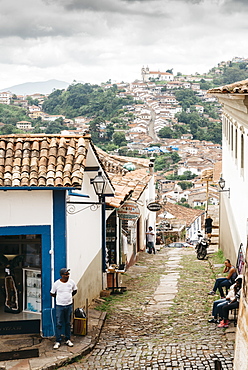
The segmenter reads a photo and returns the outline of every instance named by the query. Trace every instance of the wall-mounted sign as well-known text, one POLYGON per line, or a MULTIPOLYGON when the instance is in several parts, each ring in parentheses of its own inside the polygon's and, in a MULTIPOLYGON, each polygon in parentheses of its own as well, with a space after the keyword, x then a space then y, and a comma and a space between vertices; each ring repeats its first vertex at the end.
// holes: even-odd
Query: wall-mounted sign
POLYGON ((149 211, 157 212, 157 211, 161 210, 162 207, 161 204, 160 204, 156 202, 152 202, 148 204, 147 207, 149 211))
POLYGON ((120 219, 127 220, 136 220, 138 219, 140 215, 140 211, 138 205, 133 201, 126 201, 117 211, 117 213, 120 219))

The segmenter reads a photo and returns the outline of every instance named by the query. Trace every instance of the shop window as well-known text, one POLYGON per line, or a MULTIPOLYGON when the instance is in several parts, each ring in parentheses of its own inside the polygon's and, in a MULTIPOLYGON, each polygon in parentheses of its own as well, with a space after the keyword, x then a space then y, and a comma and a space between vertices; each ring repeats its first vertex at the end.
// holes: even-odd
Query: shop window
MULTIPOLYGON (((0 307, 4 307, 4 312, 13 313, 20 313, 23 309, 26 311, 39 313, 41 310, 41 275, 40 271, 41 267, 41 235, 4 235, 0 237, 0 260, 1 264, 0 269, 0 284, 3 294, 0 299, 0 307), (27 275, 30 274, 39 276, 39 284, 35 281, 31 282, 34 286, 30 287, 31 281, 30 279, 27 285, 27 275)), ((2 319, 4 320, 4 315, 2 319)))

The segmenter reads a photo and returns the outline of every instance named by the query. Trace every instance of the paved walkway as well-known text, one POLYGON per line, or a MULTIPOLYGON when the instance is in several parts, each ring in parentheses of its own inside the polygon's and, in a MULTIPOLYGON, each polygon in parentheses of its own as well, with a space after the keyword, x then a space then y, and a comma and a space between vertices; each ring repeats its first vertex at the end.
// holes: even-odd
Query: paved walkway
POLYGON ((164 249, 155 256, 145 256, 143 261, 130 269, 127 280, 133 279, 137 289, 130 299, 126 297, 120 303, 116 302, 114 310, 105 323, 99 342, 90 354, 78 362, 62 368, 68 370, 85 369, 92 370, 107 369, 126 370, 137 369, 141 370, 162 369, 172 370, 215 369, 216 361, 220 363, 223 369, 232 369, 235 329, 232 325, 227 330, 218 328, 215 324, 208 324, 210 308, 214 299, 206 294, 213 281, 210 277, 210 267, 208 261, 197 261, 193 250, 164 249), (161 275, 157 286, 149 297, 149 288, 139 283, 141 279, 149 281, 148 275, 155 276, 158 270, 163 271, 161 275), (186 270, 191 268, 188 278, 186 270), (136 304, 132 303, 136 298, 136 304))
POLYGON ((54 338, 40 338, 39 336, 31 335, 22 335, 18 336, 14 335, 10 336, 0 336, 0 355, 4 352, 12 352, 13 357, 14 359, 14 351, 27 350, 37 348, 39 351, 39 357, 25 359, 4 361, 0 361, 0 370, 51 370, 56 369, 64 365, 73 359, 86 355, 92 350, 97 342, 106 316, 103 312, 92 309, 89 312, 88 331, 88 335, 84 336, 72 336, 72 339, 74 346, 70 348, 63 344, 58 350, 53 350, 54 338))
POLYGON ((138 262, 127 271, 123 278, 123 284, 129 288, 126 294, 115 297, 112 303, 112 310, 104 325, 105 314, 95 310, 90 310, 88 335, 84 337, 73 336, 74 347, 70 348, 62 346, 56 351, 52 349, 54 339, 42 339, 32 336, 24 336, 18 340, 15 336, 1 337, 0 341, 1 351, 32 348, 39 348, 40 357, 30 359, 7 361, 0 362, 0 369, 15 370, 50 370, 59 368, 68 370, 85 369, 93 370, 110 369, 122 370, 165 369, 169 370, 194 369, 214 369, 215 360, 221 361, 222 369, 232 369, 233 353, 233 342, 235 330, 232 326, 228 329, 219 329, 214 325, 207 322, 214 297, 207 296, 206 292, 210 290, 213 280, 210 276, 211 272, 208 260, 201 261, 197 260, 193 249, 173 249, 163 248, 157 255, 141 254, 138 262), (72 361, 70 365, 64 365, 72 361), (101 327, 102 331, 99 339, 101 327))

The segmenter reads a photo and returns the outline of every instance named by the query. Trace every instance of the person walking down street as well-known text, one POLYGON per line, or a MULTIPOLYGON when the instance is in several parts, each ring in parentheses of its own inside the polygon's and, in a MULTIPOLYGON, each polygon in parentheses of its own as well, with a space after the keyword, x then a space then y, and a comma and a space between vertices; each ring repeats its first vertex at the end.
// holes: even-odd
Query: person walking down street
POLYGON ((50 291, 50 295, 56 299, 56 341, 53 347, 54 349, 58 349, 60 347, 62 339, 62 328, 64 324, 65 330, 65 342, 67 346, 72 347, 73 345, 70 339, 71 335, 71 328, 72 306, 72 298, 77 292, 77 287, 74 281, 69 278, 70 274, 70 269, 62 268, 60 271, 61 278, 54 282, 50 291))
POLYGON ((210 240, 211 237, 212 231, 212 225, 213 221, 211 217, 209 216, 208 216, 205 221, 205 232, 210 240))
POLYGON ((223 273, 227 273, 229 274, 225 277, 217 278, 214 285, 213 289, 209 292, 207 293, 210 295, 215 295, 217 290, 218 288, 220 293, 221 298, 225 298, 225 295, 223 291, 223 287, 226 287, 228 290, 233 283, 234 285, 235 280, 237 277, 237 272, 235 267, 231 265, 231 263, 229 259, 226 259, 224 263, 225 265, 225 269, 224 267, 223 273))
POLYGON ((148 229, 147 233, 146 231, 147 243, 148 253, 151 254, 152 254, 152 251, 155 255, 155 252, 156 254, 154 245, 155 235, 152 227, 150 226, 148 229))

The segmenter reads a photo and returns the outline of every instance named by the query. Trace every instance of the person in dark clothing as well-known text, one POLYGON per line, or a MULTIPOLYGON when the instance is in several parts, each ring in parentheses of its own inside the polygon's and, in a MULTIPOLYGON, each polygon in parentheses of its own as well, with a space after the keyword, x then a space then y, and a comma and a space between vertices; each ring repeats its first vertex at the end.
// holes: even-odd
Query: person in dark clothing
POLYGON ((209 216, 208 216, 205 221, 205 233, 207 234, 208 238, 211 238, 212 230, 212 225, 213 221, 211 217, 209 216))

